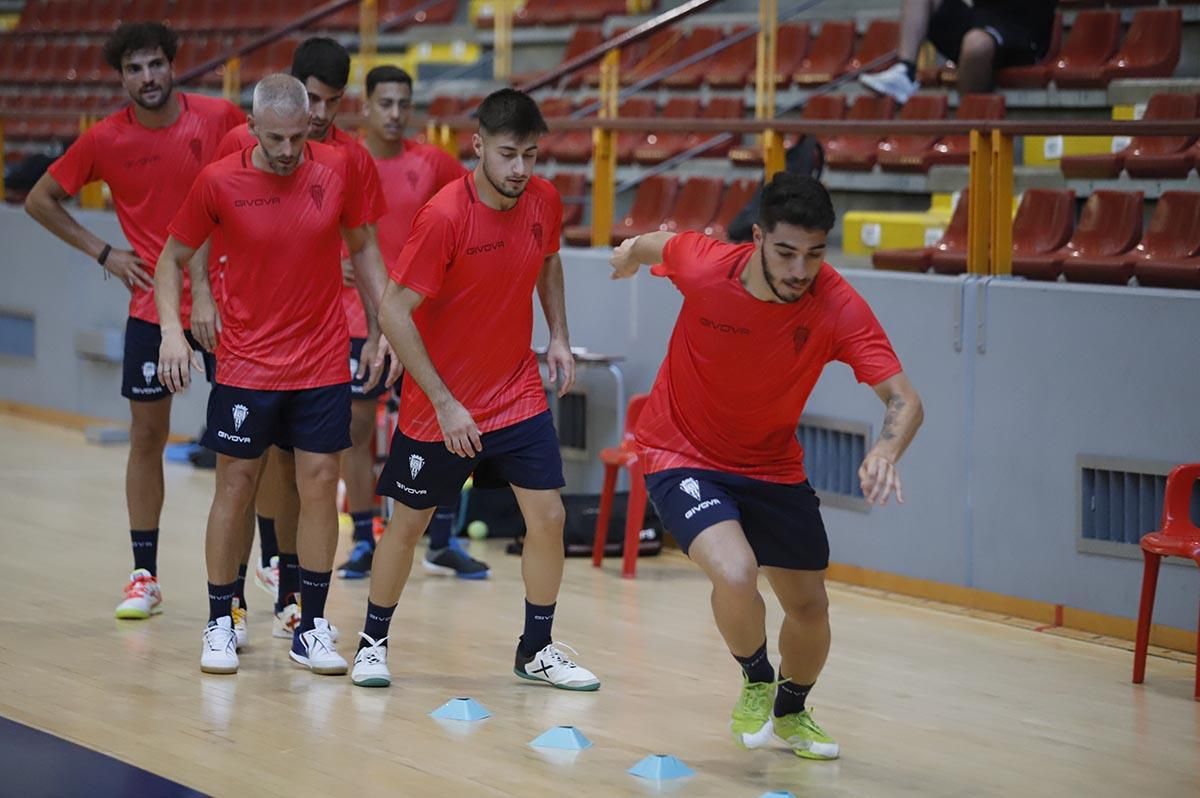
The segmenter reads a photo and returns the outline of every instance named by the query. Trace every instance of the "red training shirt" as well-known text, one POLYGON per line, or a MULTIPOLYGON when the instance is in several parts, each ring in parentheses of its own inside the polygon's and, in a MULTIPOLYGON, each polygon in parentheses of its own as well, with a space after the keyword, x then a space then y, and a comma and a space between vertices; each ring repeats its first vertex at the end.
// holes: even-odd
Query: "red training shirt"
MULTIPOLYGON (((550 182, 533 175, 515 206, 507 211, 494 210, 479 199, 472 173, 446 186, 418 212, 411 233, 398 259, 390 267, 392 279, 426 297, 413 316, 432 363, 452 394, 468 410, 482 433, 517 424, 548 409, 536 359, 531 349, 533 318, 532 294, 545 259, 559 251, 563 203, 550 182)), ((406 436, 423 442, 443 439, 433 406, 413 379, 403 380, 399 426, 406 436)))
POLYGON ((257 169, 252 162, 252 146, 205 167, 169 228, 170 234, 189 247, 197 248, 218 229, 229 250, 228 261, 223 265, 224 301, 222 308, 223 330, 218 342, 218 384, 263 390, 298 390, 349 382, 346 361, 349 343, 344 315, 339 301, 341 228, 361 227, 369 217, 364 194, 355 188, 346 157, 340 150, 311 142, 306 145, 304 160, 292 175, 282 176, 257 169))
POLYGON ((777 483, 804 482, 803 453, 795 432, 805 404, 825 365, 834 360, 849 364, 859 382, 875 386, 903 370, 888 339, 866 302, 842 276, 826 262, 801 300, 787 305, 755 299, 739 281, 745 268, 761 268, 753 244, 731 245, 694 232, 673 236, 664 249, 663 264, 653 272, 668 276, 685 297, 665 359, 636 427, 636 440, 643 449, 646 474, 674 468, 695 468, 719 471, 777 483))
MULTIPOLYGON (((378 222, 377 234, 380 250, 385 263, 391 264, 398 258, 410 232, 413 220, 420 208, 434 196, 442 187, 464 175, 466 171, 460 162, 439 148, 404 139, 402 152, 395 157, 374 159, 386 201, 387 212, 378 222)), ((365 338, 368 332, 366 316, 358 290, 351 286, 343 286, 342 298, 352 338, 365 338)))
MULTIPOLYGON (((179 92, 180 114, 176 121, 165 128, 145 128, 137 119, 132 105, 111 114, 84 133, 49 168, 49 173, 69 195, 75 195, 87 183, 101 179, 109 185, 118 221, 133 250, 145 264, 151 279, 167 237, 167 228, 199 172, 211 159, 225 133, 244 121, 244 113, 226 100, 179 92)), ((155 324, 159 322, 153 291, 135 288, 130 299, 129 316, 155 324)), ((186 329, 190 320, 190 287, 185 271, 180 317, 186 329)))

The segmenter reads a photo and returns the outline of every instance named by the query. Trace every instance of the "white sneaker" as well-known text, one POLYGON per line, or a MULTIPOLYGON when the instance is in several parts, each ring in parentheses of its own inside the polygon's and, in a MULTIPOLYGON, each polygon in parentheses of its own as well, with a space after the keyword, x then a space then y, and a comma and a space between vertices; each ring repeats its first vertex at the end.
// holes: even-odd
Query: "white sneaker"
POLYGON ((237 650, 241 650, 247 643, 248 639, 247 623, 246 623, 247 611, 241 607, 239 600, 235 597, 233 600, 231 613, 232 625, 235 634, 237 650))
POLYGON ((144 619, 161 612, 162 594, 156 577, 144 569, 137 569, 131 573, 129 582, 124 589, 124 599, 116 609, 115 614, 117 619, 144 619))
MULTIPOLYGON (((293 640, 295 630, 299 627, 302 617, 301 609, 298 601, 287 604, 283 611, 276 614, 276 622, 273 629, 273 638, 293 640)), ((337 643, 340 637, 339 628, 329 623, 329 630, 332 642, 337 643)))
POLYGON ((558 650, 559 645, 577 655, 575 650, 564 644, 551 642, 530 658, 523 657, 518 646, 514 671, 520 678, 535 681, 545 682, 562 689, 577 691, 594 691, 600 689, 600 682, 594 674, 573 662, 558 650))
POLYGON ((363 687, 386 687, 390 685, 390 673, 387 666, 387 636, 377 641, 360 631, 360 635, 368 644, 360 648, 356 654, 352 674, 352 681, 355 685, 363 687))
POLYGON ((202 672, 217 674, 233 674, 237 672, 239 663, 236 647, 236 637, 230 616, 224 616, 214 621, 210 621, 204 632, 200 667, 202 672))
POLYGON ((890 96, 901 104, 905 103, 920 89, 920 84, 915 80, 909 78, 906 66, 900 62, 881 72, 860 75, 859 80, 864 86, 878 94, 890 96))
POLYGON ((347 662, 337 653, 330 635, 329 623, 323 618, 314 618, 314 628, 297 636, 289 653, 292 660, 308 668, 314 673, 322 675, 344 675, 348 669, 347 662))
POLYGON ((279 567, 279 559, 277 555, 270 558, 269 566, 261 566, 261 558, 256 566, 255 577, 255 582, 260 588, 270 595, 273 601, 278 601, 279 567))

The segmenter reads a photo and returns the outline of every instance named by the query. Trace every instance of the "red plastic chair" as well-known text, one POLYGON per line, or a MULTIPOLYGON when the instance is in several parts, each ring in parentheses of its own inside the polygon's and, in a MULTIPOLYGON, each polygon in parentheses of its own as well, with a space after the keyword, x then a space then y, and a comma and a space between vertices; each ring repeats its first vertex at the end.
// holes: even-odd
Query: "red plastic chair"
POLYGON ((585 196, 586 188, 586 176, 579 172, 572 173, 558 172, 551 181, 564 200, 562 226, 564 227, 578 225, 583 215, 583 204, 573 203, 566 202, 567 198, 585 196))
POLYGON ((855 40, 855 23, 851 21, 827 21, 823 23, 820 32, 812 42, 810 49, 802 61, 794 76, 794 81, 800 85, 817 85, 827 83, 845 71, 846 64, 852 56, 855 40))
MULTIPOLYGON (((875 269, 896 271, 925 272, 930 268, 934 254, 945 255, 958 252, 962 257, 962 271, 965 271, 965 255, 967 244, 967 231, 969 212, 969 192, 964 190, 940 239, 934 246, 908 249, 879 249, 872 253, 872 262, 875 269)), ((956 270, 952 273, 960 273, 956 270)))
MULTIPOLYGON (((1200 565, 1200 529, 1191 522, 1190 509, 1193 486, 1200 478, 1200 462, 1177 466, 1167 477, 1162 523, 1159 530, 1145 535, 1140 542, 1145 562, 1135 644, 1132 683, 1142 684, 1144 679, 1154 601, 1161 558, 1167 556, 1190 558, 1200 565)), ((1194 699, 1200 702, 1200 659, 1198 659, 1194 691, 1194 699)), ((1198 631, 1198 650, 1200 650, 1200 631, 1198 631)))
POLYGON ((654 175, 644 180, 637 188, 633 204, 627 216, 612 226, 611 240, 614 247, 627 238, 662 229, 664 219, 674 205, 679 189, 679 183, 676 178, 659 175, 654 175))
MULTIPOLYGON (((846 65, 845 71, 858 70, 875 59, 896 51, 899 41, 900 25, 898 21, 878 19, 870 22, 858 44, 853 56, 846 65)), ((893 58, 873 68, 877 70, 886 68, 894 62, 893 58)))
MULTIPOLYGON (((618 118, 632 118, 653 117, 658 116, 655 97, 631 97, 622 102, 618 110, 618 118)), ((633 162, 635 157, 635 152, 645 140, 646 134, 640 131, 620 131, 616 137, 617 163, 626 164, 633 162)))
POLYGON ((1174 72, 1180 57, 1182 30, 1182 9, 1148 9, 1137 12, 1120 50, 1103 68, 1105 83, 1115 79, 1162 77, 1170 77, 1174 72))
MULTIPOLYGON (((962 96, 955 116, 956 120, 991 120, 1004 119, 1006 112, 1006 102, 1003 94, 968 94, 962 96)), ((934 165, 967 165, 969 161, 969 135, 953 135, 944 137, 934 145, 926 157, 925 170, 934 165)))
POLYGON ((1095 88, 1107 85, 1104 70, 1105 65, 1118 50, 1121 30, 1120 15, 1118 11, 1096 10, 1080 11, 1058 57, 1047 69, 1048 76, 1058 87, 1083 88, 1095 88))
POLYGON ((720 177, 692 177, 680 187, 674 206, 664 221, 665 229, 670 232, 687 231, 703 231, 715 217, 719 209, 724 192, 724 182, 720 177))
MULTIPOLYGON (((1060 169, 1066 177, 1086 179, 1110 179, 1118 177, 1123 168, 1133 176, 1152 178, 1171 176, 1158 173, 1164 167, 1169 172, 1178 170, 1178 165, 1171 169, 1172 159, 1163 156, 1174 156, 1175 160, 1186 161, 1186 149, 1194 143, 1194 137, 1164 136, 1135 136, 1128 146, 1114 153, 1104 154, 1065 156, 1060 160, 1060 169)), ((1142 120, 1191 120, 1196 119, 1200 101, 1197 95, 1187 94, 1161 93, 1152 96, 1148 102, 1142 120)), ((1185 168, 1181 176, 1187 176, 1185 168)))
POLYGON ((1048 81, 1048 68, 1058 57, 1062 42, 1063 29, 1061 12, 1056 12, 1051 35, 1051 40, 1043 60, 1037 64, 1003 68, 997 71, 996 82, 998 86, 1013 88, 1044 88, 1048 81))
MULTIPOLYGON (((827 165, 831 168, 858 171, 871 171, 876 161, 879 143, 882 137, 851 134, 842 134, 832 137, 825 145, 827 165)), ((875 121, 892 119, 896 101, 889 96, 861 95, 856 97, 846 116, 846 121, 875 121)))
POLYGON ((727 239, 728 226, 742 209, 746 206, 759 190, 759 180, 744 178, 730 183, 723 196, 719 207, 712 221, 705 228, 703 232, 707 235, 724 240, 727 239))
POLYGON ((1126 285, 1134 275, 1136 265, 1143 261, 1167 262, 1181 260, 1200 254, 1200 192, 1167 191, 1162 194, 1158 201, 1141 242, 1128 254, 1105 257, 1090 257, 1068 258, 1063 265, 1064 274, 1069 281, 1126 285))
POLYGON ((779 25, 777 43, 776 84, 780 89, 791 85, 794 73, 801 69, 812 40, 810 28, 807 23, 779 25))
MULTIPOLYGON (((657 164, 684 151, 687 147, 690 134, 682 132, 669 132, 667 133, 649 133, 644 135, 641 143, 635 148, 634 157, 637 162, 643 164, 657 164)), ((701 109, 699 97, 672 97, 663 108, 659 118, 666 119, 677 119, 696 118, 700 116, 701 109)))
MULTIPOLYGON (((712 56, 684 68, 663 80, 664 85, 671 88, 699 88, 707 73, 712 67, 718 56, 712 56)), ((687 39, 676 59, 681 61, 713 46, 723 38, 718 28, 695 28, 687 39)))
POLYGON ((622 438, 618 446, 603 449, 599 456, 605 470, 604 482, 600 499, 593 543, 592 561, 593 567, 601 567, 610 520, 616 483, 620 469, 627 468, 630 474, 630 488, 626 512, 626 522, 623 550, 622 577, 635 578, 640 533, 647 503, 647 495, 643 475, 641 471, 633 431, 649 394, 638 394, 631 398, 626 409, 625 422, 622 438))
MULTIPOLYGON (((753 80, 752 76, 755 69, 756 59, 756 36, 748 36, 717 54, 715 61, 706 74, 705 81, 709 86, 717 88, 742 88, 753 80)), ((744 28, 736 28, 730 33, 737 33, 744 28)))
MULTIPOLYGON (((922 172, 927 170, 927 160, 939 138, 937 135, 899 135, 886 137, 879 143, 877 160, 881 168, 888 171, 911 172, 922 172)), ((914 95, 903 107, 897 116, 898 120, 908 121, 925 120, 944 120, 947 114, 948 98, 945 94, 914 95)))
POLYGON ((1095 191, 1088 199, 1081 214, 1078 225, 1070 241, 1061 249, 1042 255, 1027 256, 1014 251, 1013 273, 1031 279, 1056 281, 1062 272, 1064 260, 1123 254, 1132 249, 1141 237, 1143 219, 1142 192, 1095 191))

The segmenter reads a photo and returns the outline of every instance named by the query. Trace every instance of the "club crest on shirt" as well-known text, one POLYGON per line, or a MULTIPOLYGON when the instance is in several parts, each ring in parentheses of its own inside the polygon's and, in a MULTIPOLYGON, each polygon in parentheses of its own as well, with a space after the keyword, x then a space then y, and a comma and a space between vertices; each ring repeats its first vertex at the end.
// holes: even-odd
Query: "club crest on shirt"
POLYGON ((809 329, 802 327, 798 327, 793 333, 793 341, 796 354, 800 353, 808 341, 810 333, 809 329))
POLYGON ((534 222, 531 227, 531 233, 535 241, 539 247, 542 246, 543 240, 543 226, 538 222, 534 222))
POLYGON ((325 193, 324 188, 321 184, 314 184, 310 186, 310 195, 318 210, 322 210, 325 193))
POLYGON ((201 140, 198 138, 192 138, 189 142, 189 149, 195 160, 199 163, 203 162, 202 156, 203 154, 202 149, 203 149, 201 140))

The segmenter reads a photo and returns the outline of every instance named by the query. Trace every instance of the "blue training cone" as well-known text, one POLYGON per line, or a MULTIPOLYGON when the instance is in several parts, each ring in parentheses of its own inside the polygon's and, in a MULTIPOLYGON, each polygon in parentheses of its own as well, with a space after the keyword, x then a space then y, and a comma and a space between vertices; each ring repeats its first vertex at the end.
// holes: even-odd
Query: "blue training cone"
POLYGON ((796 798, 794 794, 788 791, 771 791, 762 794, 759 798, 796 798))
POLYGON ((431 713, 431 717, 442 720, 471 721, 477 721, 490 717, 491 713, 482 705, 472 698, 463 697, 450 700, 431 713))
POLYGON ((533 740, 528 744, 534 747, 559 749, 577 751, 586 749, 594 745, 586 736, 573 726, 557 726, 548 730, 533 740))
POLYGON ((686 777, 694 775, 694 771, 674 756, 663 754, 647 756, 627 771, 633 775, 644 779, 660 781, 686 777))

